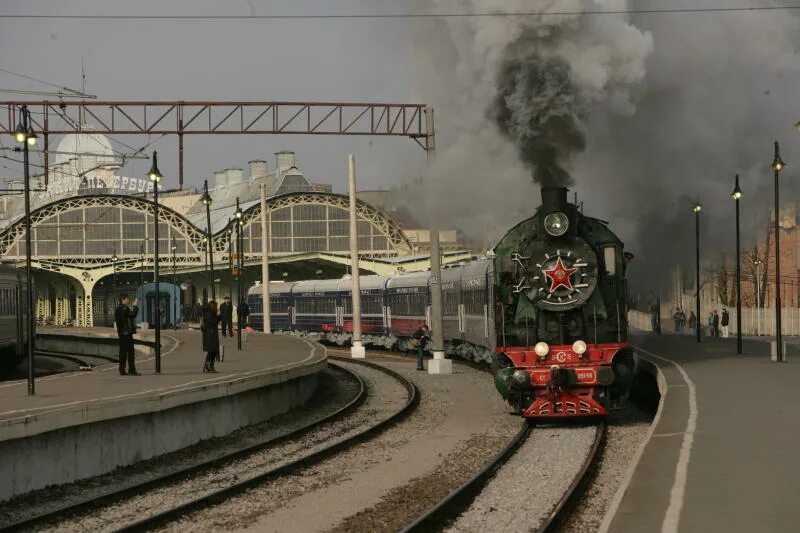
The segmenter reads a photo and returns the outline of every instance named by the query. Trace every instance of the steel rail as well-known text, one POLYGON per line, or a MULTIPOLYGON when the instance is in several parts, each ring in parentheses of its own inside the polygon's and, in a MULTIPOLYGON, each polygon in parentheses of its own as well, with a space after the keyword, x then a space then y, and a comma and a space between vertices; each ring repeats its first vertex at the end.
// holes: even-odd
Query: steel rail
POLYGON ((607 423, 604 419, 597 424, 593 444, 579 471, 564 494, 545 520, 537 529, 537 533, 543 533, 555 531, 564 524, 577 504, 586 492, 593 478, 599 463, 605 443, 607 431, 607 423))
POLYGON ((113 489, 99 496, 88 498, 72 503, 8 524, 0 524, 0 531, 15 531, 27 529, 40 524, 66 518, 88 509, 110 504, 130 496, 141 493, 148 489, 177 481, 235 460, 308 433, 320 425, 334 421, 350 413, 365 401, 368 393, 366 385, 362 378, 357 374, 338 365, 334 365, 338 369, 350 375, 358 384, 358 392, 348 403, 330 414, 277 437, 259 442, 212 459, 182 468, 175 471, 153 477, 144 481, 119 488, 113 489))
POLYGON ((275 467, 254 476, 174 507, 121 527, 114 531, 121 532, 148 531, 173 521, 186 514, 227 500, 232 496, 270 480, 284 476, 318 463, 335 454, 371 438, 389 426, 401 420, 415 409, 419 402, 419 391, 411 381, 394 371, 373 363, 334 356, 328 358, 372 368, 390 375, 402 383, 408 394, 407 400, 403 407, 388 417, 383 419, 352 436, 280 466, 275 467))
POLYGON ((451 492, 437 504, 428 510, 403 529, 401 533, 410 533, 439 530, 448 522, 459 516, 472 502, 479 492, 483 489, 494 474, 498 470, 513 456, 516 451, 527 439, 531 432, 531 425, 525 420, 521 429, 502 451, 493 458, 476 474, 463 484, 451 492))

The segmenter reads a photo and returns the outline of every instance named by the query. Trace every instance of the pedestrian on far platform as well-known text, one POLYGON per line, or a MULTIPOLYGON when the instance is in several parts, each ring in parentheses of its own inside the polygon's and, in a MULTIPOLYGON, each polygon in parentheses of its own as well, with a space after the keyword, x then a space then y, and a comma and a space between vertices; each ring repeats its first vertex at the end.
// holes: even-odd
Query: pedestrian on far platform
POLYGON ((425 370, 423 362, 424 360, 424 350, 428 339, 430 339, 430 331, 428 325, 423 325, 412 334, 411 341, 412 346, 416 348, 418 353, 417 364, 417 370, 421 371, 425 370))
POLYGON ((698 325, 697 322, 697 317, 693 311, 690 312, 689 321, 689 327, 692 334, 694 334, 698 325))
POLYGON ((708 319, 708 323, 709 337, 713 337, 715 336, 714 325, 714 313, 713 311, 709 313, 708 319))
POLYGON ((115 311, 114 319, 119 339, 119 371, 120 375, 129 375, 136 376, 141 375, 136 371, 135 362, 135 356, 133 335, 136 331, 135 319, 138 312, 137 299, 134 300, 133 309, 129 308, 129 299, 128 295, 123 293, 119 297, 120 302, 115 311))
POLYGON ((721 333, 723 338, 728 338, 729 334, 729 314, 727 309, 723 308, 720 322, 721 328, 721 333))
POLYGON ((223 337, 228 336, 233 337, 233 332, 232 313, 233 309, 230 297, 226 295, 223 302, 220 306, 220 318, 223 337))
POLYGON ((718 313, 716 309, 713 312, 713 326, 714 336, 718 338, 720 335, 720 318, 718 313))
POLYGON ((214 367, 215 362, 218 358, 220 346, 218 325, 220 319, 216 301, 212 300, 205 306, 201 323, 202 339, 202 348, 206 353, 205 362, 203 368, 203 372, 217 372, 214 367))

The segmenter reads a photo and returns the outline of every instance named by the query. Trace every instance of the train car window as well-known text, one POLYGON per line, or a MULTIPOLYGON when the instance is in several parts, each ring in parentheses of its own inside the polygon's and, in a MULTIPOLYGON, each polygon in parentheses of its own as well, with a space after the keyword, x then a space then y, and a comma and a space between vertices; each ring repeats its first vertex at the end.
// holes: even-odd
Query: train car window
POLYGON ((605 268, 606 274, 612 276, 616 275, 616 262, 616 246, 607 246, 603 248, 605 268))

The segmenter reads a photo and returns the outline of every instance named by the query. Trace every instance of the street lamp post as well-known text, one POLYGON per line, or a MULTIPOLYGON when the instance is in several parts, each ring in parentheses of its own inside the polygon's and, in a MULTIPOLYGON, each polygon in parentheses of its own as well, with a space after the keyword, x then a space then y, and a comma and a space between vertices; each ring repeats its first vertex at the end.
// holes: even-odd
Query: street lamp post
POLYGON ((243 256, 243 240, 242 235, 243 213, 240 206, 238 196, 236 200, 235 222, 236 220, 237 258, 237 345, 237 349, 242 350, 242 318, 241 314, 242 294, 243 256))
POLYGON ((207 244, 209 259, 208 282, 211 292, 211 300, 215 300, 214 274, 213 253, 213 242, 210 213, 210 208, 213 200, 209 194, 207 180, 204 180, 204 193, 201 199, 202 203, 205 205, 207 226, 206 234, 208 242, 207 244))
POLYGON ((171 245, 172 257, 172 281, 173 285, 177 286, 176 281, 176 256, 177 246, 174 237, 171 245))
POLYGON ((762 260, 757 258, 753 262, 756 268, 756 335, 760 337, 760 319, 761 300, 760 271, 760 264, 762 264, 762 260))
POLYGON ((775 266, 776 294, 775 298, 776 316, 776 362, 785 362, 783 351, 782 342, 781 311, 780 262, 780 243, 779 220, 779 173, 786 165, 781 158, 780 153, 779 144, 777 140, 774 143, 774 157, 772 165, 774 172, 774 187, 775 201, 774 205, 775 223, 775 266))
POLYGON ((742 338, 741 299, 741 265, 740 236, 740 203, 739 201, 742 196, 742 192, 739 185, 739 175, 735 175, 735 187, 731 195, 735 202, 736 226, 736 298, 737 320, 737 353, 742 354, 742 338))
POLYGON ((698 343, 701 342, 701 325, 700 302, 700 222, 700 218, 699 218, 702 207, 700 203, 696 203, 693 207, 696 221, 696 295, 695 299, 696 325, 696 338, 698 343))
POLYGON ((26 277, 26 302, 28 310, 27 319, 27 335, 26 352, 28 363, 27 368, 28 374, 27 379, 28 395, 35 395, 34 361, 33 348, 35 337, 35 319, 32 278, 31 249, 31 231, 29 146, 34 146, 38 138, 33 129, 29 111, 24 104, 21 108, 21 120, 13 134, 17 142, 23 145, 24 184, 25 234, 25 241, 26 257, 25 261, 26 277))
MULTIPOLYGON (((203 244, 204 258, 204 271, 208 279, 208 251, 209 253, 208 238, 206 234, 202 239, 203 244)), ((203 301, 204 305, 208 303, 209 299, 208 297, 209 289, 207 286, 203 291, 203 301)))
POLYGON ((232 224, 232 221, 229 217, 227 227, 229 247, 228 251, 229 265, 230 281, 229 286, 228 297, 231 301, 231 306, 233 301, 232 298, 232 289, 234 280, 233 271, 233 242, 234 232, 232 224))
POLYGON ((152 157, 152 165, 148 175, 154 186, 153 192, 154 196, 154 264, 155 314, 155 369, 156 373, 161 373, 161 350, 160 339, 161 327, 160 304, 159 275, 159 218, 158 195, 158 187, 162 176, 157 166, 157 152, 155 150, 152 157))

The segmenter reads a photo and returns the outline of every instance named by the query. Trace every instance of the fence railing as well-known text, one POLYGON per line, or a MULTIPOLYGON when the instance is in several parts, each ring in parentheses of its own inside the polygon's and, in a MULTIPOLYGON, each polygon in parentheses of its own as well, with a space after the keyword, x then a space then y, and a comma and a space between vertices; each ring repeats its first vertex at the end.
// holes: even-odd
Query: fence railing
MULTIPOLYGON (((774 336, 776 332, 776 317, 774 308, 742 308, 742 334, 749 336, 774 336)), ((788 336, 800 336, 800 308, 782 308, 782 334, 788 336)), ((628 314, 628 319, 630 327, 644 331, 652 331, 651 317, 649 313, 631 310, 628 314)), ((674 321, 671 315, 666 315, 662 313, 661 328, 663 332, 675 332, 674 321)), ((729 334, 737 334, 737 328, 736 309, 728 309, 730 317, 729 334)), ((709 330, 708 319, 708 311, 702 315, 700 322, 703 332, 707 334, 709 330)), ((688 316, 683 330, 684 334, 689 332, 688 316)), ((721 306, 718 310, 721 317, 721 306)))

